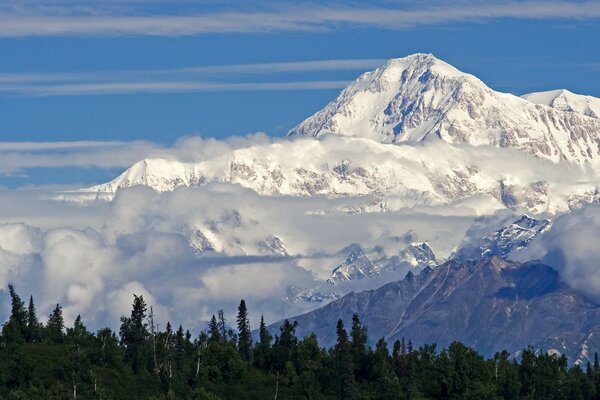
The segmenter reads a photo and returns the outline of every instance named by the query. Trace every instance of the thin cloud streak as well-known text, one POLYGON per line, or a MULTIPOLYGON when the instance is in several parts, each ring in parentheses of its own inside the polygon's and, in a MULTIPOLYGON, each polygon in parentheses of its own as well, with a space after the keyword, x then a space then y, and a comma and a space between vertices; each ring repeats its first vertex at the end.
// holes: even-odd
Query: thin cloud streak
POLYGON ((431 6, 418 9, 403 9, 387 7, 327 6, 287 6, 272 11, 244 12, 223 11, 192 15, 52 15, 3 13, 0 17, 0 37, 49 36, 77 36, 84 35, 107 36, 132 35, 165 36, 184 36, 214 33, 263 33, 287 31, 327 31, 355 27, 371 27, 387 29, 405 29, 417 26, 453 22, 474 22, 501 18, 532 19, 592 20, 600 18, 600 3, 591 1, 574 3, 563 1, 538 1, 534 2, 512 2, 497 4, 488 4, 465 2, 449 6, 431 6))
POLYGON ((277 73, 327 71, 358 70, 371 69, 382 65, 386 59, 341 59, 339 60, 320 60, 265 63, 239 64, 207 66, 200 66, 155 70, 134 70, 75 72, 39 73, 0 73, 0 83, 18 83, 59 82, 102 81, 130 81, 144 77, 168 77, 172 78, 184 75, 208 75, 212 76, 219 75, 254 74, 277 73))
POLYGON ((275 74, 279 73, 356 70, 361 71, 378 67, 384 63, 385 59, 342 59, 340 60, 321 60, 205 66, 199 66, 158 70, 95 71, 75 73, 67 73, 63 72, 49 73, 0 74, 0 93, 27 96, 55 96, 145 93, 190 92, 262 91, 305 90, 321 90, 342 88, 348 83, 344 81, 247 82, 210 82, 216 78, 246 75, 275 74))
POLYGON ((132 143, 131 142, 105 141, 57 141, 55 142, 0 142, 0 151, 36 151, 59 150, 82 149, 91 149, 98 148, 113 147, 132 143))
POLYGON ((349 82, 345 81, 314 81, 280 82, 236 83, 215 83, 186 81, 182 82, 132 82, 65 84, 51 85, 16 85, 0 86, 0 93, 28 96, 67 96, 90 95, 129 94, 139 93, 194 92, 233 92, 256 91, 285 91, 308 90, 325 90, 345 88, 349 82))

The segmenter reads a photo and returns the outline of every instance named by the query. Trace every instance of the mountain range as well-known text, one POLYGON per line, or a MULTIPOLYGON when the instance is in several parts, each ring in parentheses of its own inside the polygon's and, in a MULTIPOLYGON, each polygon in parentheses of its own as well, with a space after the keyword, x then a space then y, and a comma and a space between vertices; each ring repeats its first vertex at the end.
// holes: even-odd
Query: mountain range
MULTIPOLYGON (((257 141, 240 148, 230 148, 200 159, 153 158, 138 162, 110 182, 64 194, 62 198, 76 201, 112 200, 120 189, 143 185, 163 193, 183 187, 201 188, 210 184, 239 185, 262 198, 336 199, 311 215, 350 215, 415 211, 436 207, 440 215, 492 216, 504 213, 521 217, 458 246, 449 257, 437 255, 431 238, 397 239, 393 254, 362 243, 350 243, 338 253, 321 259, 337 259, 328 277, 287 287, 282 296, 287 302, 310 304, 313 311, 297 316, 300 336, 315 331, 322 345, 334 345, 335 323, 339 317, 348 322, 356 312, 369 327, 371 338, 393 341, 405 336, 416 344, 435 342, 444 346, 457 339, 488 355, 505 348, 515 355, 527 345, 563 354, 582 362, 589 359, 591 349, 598 350, 600 307, 567 285, 553 268, 538 262, 520 263, 506 260, 551 229, 554 216, 600 200, 600 99, 560 90, 518 95, 497 92, 478 79, 426 53, 388 61, 376 70, 361 75, 325 107, 289 131, 285 138, 257 141)), ((285 257, 303 257, 288 248, 295 237, 271 231, 260 220, 229 210, 223 218, 195 223, 185 229, 194 252, 200 257, 207 253, 285 257)))
POLYGON ((276 140, 227 151, 201 160, 185 162, 173 159, 146 159, 137 163, 112 181, 65 195, 78 199, 112 198, 117 189, 139 185, 149 186, 158 191, 169 191, 179 187, 199 187, 211 182, 235 183, 264 195, 319 196, 339 197, 356 196, 376 196, 365 200, 351 202, 343 209, 349 212, 374 212, 395 210, 419 205, 468 203, 480 213, 489 213, 505 208, 520 209, 533 213, 566 211, 600 198, 600 178, 593 168, 600 160, 600 120, 597 116, 600 99, 559 91, 532 94, 521 97, 492 90, 474 76, 462 72, 431 55, 418 54, 391 60, 377 70, 363 74, 327 106, 289 132, 287 140, 276 140))
MULTIPOLYGON (((297 334, 301 337, 314 332, 323 346, 333 346, 336 340, 335 329, 337 320, 341 319, 350 327, 352 315, 356 313, 367 326, 372 342, 382 337, 390 343, 404 338, 418 345, 435 342, 443 348, 456 339, 489 356, 496 351, 506 349, 514 356, 529 345, 535 348, 566 355, 573 361, 588 362, 594 351, 600 350, 600 307, 564 284, 555 270, 539 262, 521 263, 505 261, 495 256, 484 260, 466 261, 451 260, 435 268, 428 267, 418 274, 409 272, 404 279, 384 285, 378 289, 349 294, 314 311, 288 319, 299 322, 297 334)), ((271 331, 277 334, 281 321, 270 326, 271 331)))

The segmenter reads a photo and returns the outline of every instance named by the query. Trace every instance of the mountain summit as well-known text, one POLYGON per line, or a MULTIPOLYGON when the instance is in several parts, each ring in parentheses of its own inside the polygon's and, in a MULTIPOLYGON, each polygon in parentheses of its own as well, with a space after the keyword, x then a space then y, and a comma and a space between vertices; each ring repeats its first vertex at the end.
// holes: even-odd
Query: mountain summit
POLYGON ((517 149, 541 158, 557 162, 563 160, 579 163, 600 159, 600 122, 594 113, 598 99, 570 94, 570 102, 578 106, 566 109, 554 106, 543 96, 521 97, 494 91, 474 76, 463 72, 429 54, 416 54, 403 58, 393 59, 374 71, 365 73, 341 92, 335 100, 290 131, 287 136, 307 135, 317 137, 328 133, 345 136, 369 138, 384 143, 415 142, 436 139, 440 139, 452 144, 490 145, 517 149))

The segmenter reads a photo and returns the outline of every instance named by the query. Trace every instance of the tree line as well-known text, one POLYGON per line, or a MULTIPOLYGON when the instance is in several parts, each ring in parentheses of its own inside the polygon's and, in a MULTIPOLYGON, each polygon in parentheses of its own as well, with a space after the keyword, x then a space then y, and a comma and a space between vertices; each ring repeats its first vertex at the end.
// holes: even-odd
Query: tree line
POLYGON ((600 367, 597 354, 594 362, 570 367, 565 356, 552 355, 529 348, 523 350, 518 360, 503 350, 488 359, 457 341, 439 351, 434 344, 414 348, 410 340, 398 340, 390 348, 382 337, 374 347, 369 346, 368 330, 355 313, 348 330, 341 319, 336 325, 337 341, 334 347, 327 349, 320 346, 315 334, 299 339, 296 335, 297 322, 285 320, 276 335, 272 336, 261 317, 257 338, 253 341, 246 304, 241 299, 234 329, 227 323, 223 311, 213 315, 206 330, 195 335, 181 326, 174 328, 169 322, 162 331, 157 328, 152 311, 141 296, 134 296, 130 317, 122 317, 119 333, 105 327, 92 334, 78 315, 72 327, 65 327, 61 306, 56 304, 45 325, 39 322, 32 296, 27 306, 10 285, 11 313, 0 334, 0 399, 268 399, 378 399, 537 399, 600 400, 600 367))

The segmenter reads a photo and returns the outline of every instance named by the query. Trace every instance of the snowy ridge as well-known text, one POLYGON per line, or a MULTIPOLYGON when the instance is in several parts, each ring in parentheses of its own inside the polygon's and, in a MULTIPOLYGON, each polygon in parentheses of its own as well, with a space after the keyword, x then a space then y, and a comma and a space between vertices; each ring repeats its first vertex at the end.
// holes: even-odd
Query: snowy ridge
POLYGON ((353 248, 346 260, 340 265, 333 270, 331 275, 326 282, 331 285, 335 285, 341 282, 345 282, 372 277, 379 274, 381 271, 381 266, 373 263, 366 255, 362 248, 359 246, 353 246, 353 248))
POLYGON ((463 261, 478 259, 483 260, 495 257, 505 258, 509 256, 513 253, 528 246, 528 244, 540 235, 548 231, 552 226, 552 222, 548 219, 539 219, 531 217, 525 214, 512 223, 497 230, 491 234, 481 239, 479 242, 469 243, 464 247, 459 250, 454 258, 458 260, 463 261))
POLYGON ((458 146, 439 141, 424 144, 408 144, 398 145, 382 144, 369 139, 328 136, 320 139, 309 138, 258 145, 233 151, 229 154, 196 163, 185 163, 160 159, 150 159, 139 162, 113 181, 76 192, 72 196, 112 197, 118 189, 139 185, 149 186, 159 192, 170 191, 178 187, 198 187, 213 182, 225 182, 241 185, 263 195, 324 196, 338 197, 375 195, 377 199, 361 201, 352 200, 340 210, 351 213, 394 210, 421 205, 438 205, 469 201, 469 206, 488 214, 505 207, 522 208, 531 213, 565 211, 599 199, 600 179, 578 167, 537 160, 518 152, 487 147, 458 146))
POLYGON ((565 89, 539 92, 523 95, 522 98, 536 104, 540 104, 548 106, 561 111, 579 113, 593 118, 600 119, 600 99, 595 97, 575 94, 565 89))

